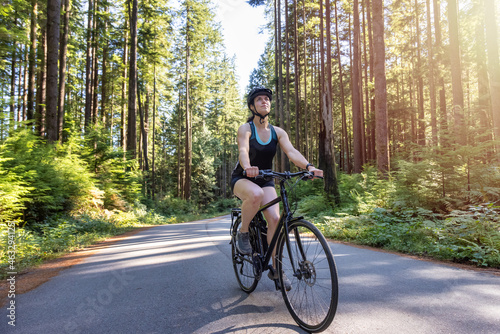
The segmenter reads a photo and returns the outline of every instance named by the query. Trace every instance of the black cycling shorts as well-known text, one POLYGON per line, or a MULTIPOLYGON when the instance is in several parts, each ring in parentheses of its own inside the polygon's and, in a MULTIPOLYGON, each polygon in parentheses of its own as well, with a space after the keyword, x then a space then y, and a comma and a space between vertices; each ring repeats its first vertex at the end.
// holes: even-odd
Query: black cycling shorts
POLYGON ((231 187, 231 191, 234 192, 234 187, 236 182, 241 179, 247 179, 262 188, 265 187, 273 187, 275 186, 274 179, 269 180, 261 178, 255 179, 257 178, 250 178, 243 176, 239 175, 241 176, 233 176, 230 183, 231 187))

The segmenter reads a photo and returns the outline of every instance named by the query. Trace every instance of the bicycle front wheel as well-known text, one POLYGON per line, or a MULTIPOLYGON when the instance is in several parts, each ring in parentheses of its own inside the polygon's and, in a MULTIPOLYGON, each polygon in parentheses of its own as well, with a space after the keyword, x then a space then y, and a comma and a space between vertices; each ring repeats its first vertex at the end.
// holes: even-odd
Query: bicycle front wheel
POLYGON ((288 309, 297 324, 309 332, 320 332, 325 330, 332 322, 336 312, 338 300, 338 281, 336 268, 333 256, 326 240, 319 230, 310 222, 303 220, 290 222, 288 234, 290 242, 287 246, 285 235, 281 236, 278 245, 278 256, 277 269, 282 283, 284 274, 291 282, 292 288, 289 292, 282 288, 282 294, 288 309))
POLYGON ((235 222, 232 234, 231 249, 232 247, 232 258, 234 271, 239 285, 242 290, 248 293, 254 291, 258 283, 258 278, 255 273, 254 268, 252 257, 248 255, 243 255, 237 250, 236 243, 236 235, 241 226, 241 218, 238 218, 235 222))

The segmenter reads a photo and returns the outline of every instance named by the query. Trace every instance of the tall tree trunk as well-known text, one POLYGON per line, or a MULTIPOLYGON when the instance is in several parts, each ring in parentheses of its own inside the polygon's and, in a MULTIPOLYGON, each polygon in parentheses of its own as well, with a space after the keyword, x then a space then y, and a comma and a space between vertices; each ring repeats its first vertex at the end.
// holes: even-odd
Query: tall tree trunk
MULTIPOLYGON (((281 59, 280 48, 280 41, 278 37, 280 34, 280 30, 279 5, 280 7, 279 0, 274 0, 274 52, 274 75, 277 80, 275 80, 275 114, 276 124, 280 125, 281 112, 280 114, 281 107, 281 103, 278 92, 280 91, 280 82, 281 78, 279 69, 281 65, 280 64, 281 59)), ((277 151, 276 168, 278 171, 281 170, 281 151, 278 147, 277 151)))
POLYGON ((143 167, 143 171, 147 172, 148 170, 149 172, 148 150, 148 140, 146 128, 145 114, 144 109, 145 109, 142 103, 141 102, 141 91, 142 90, 138 89, 137 92, 138 103, 140 119, 140 126, 141 132, 142 142, 143 160, 144 158, 143 167))
POLYGON ((417 140, 420 146, 425 146, 425 133, 426 125, 424 109, 423 70, 422 62, 421 57, 421 48, 420 15, 419 5, 418 0, 415 0, 415 7, 416 29, 417 55, 417 69, 416 74, 417 74, 418 108, 418 117, 417 140))
POLYGON ((121 127, 120 129, 121 143, 123 151, 126 152, 127 148, 126 143, 127 145, 126 118, 127 118, 126 109, 127 104, 126 101, 127 73, 128 49, 128 19, 125 19, 124 38, 124 47, 122 63, 123 63, 122 83, 121 96, 121 127))
POLYGON ((47 77, 46 100, 46 124, 47 138, 49 142, 56 142, 58 139, 58 119, 57 115, 58 99, 58 70, 59 48, 60 26, 61 3, 60 0, 48 0, 47 15, 47 77))
POLYGON ((307 39, 306 16, 305 17, 306 9, 306 0, 303 0, 302 5, 303 11, 302 9, 303 26, 304 30, 303 35, 303 53, 304 65, 303 69, 304 87, 304 136, 305 134, 304 141, 304 150, 305 156, 308 161, 310 160, 309 139, 309 128, 310 118, 308 112, 308 102, 307 79, 307 74, 308 66, 307 61, 308 57, 307 48, 307 39))
POLYGON ((132 10, 130 14, 130 50, 129 73, 129 83, 128 106, 128 116, 127 139, 127 149, 132 159, 136 158, 137 141, 136 118, 136 111, 137 75, 137 22, 138 0, 132 0, 132 10))
POLYGON ((439 90, 439 123, 440 147, 447 147, 449 146, 447 138, 448 126, 447 115, 447 111, 444 79, 442 74, 440 74, 439 68, 442 67, 442 38, 441 34, 440 9, 440 5, 439 0, 433 0, 434 17, 435 43, 437 54, 436 60, 436 64, 438 69, 437 74, 438 77, 436 81, 438 82, 439 90))
POLYGON ((294 80, 295 96, 295 127, 296 131, 295 140, 295 146, 301 151, 303 151, 301 146, 300 137, 300 131, 301 127, 300 122, 301 117, 300 98, 300 85, 301 81, 300 78, 299 55, 298 27, 297 0, 293 0, 294 14, 294 27, 293 31, 294 35, 294 70, 295 76, 294 80))
MULTIPOLYGON (((278 111, 279 115, 279 124, 281 128, 285 129, 284 107, 283 84, 283 79, 282 46, 281 23, 281 0, 276 0, 277 12, 277 33, 276 37, 278 49, 274 56, 277 58, 278 76, 277 81, 278 81, 277 102, 278 111)), ((284 153, 279 149, 279 159, 280 157, 279 167, 282 171, 286 169, 285 159, 286 157, 284 153)))
POLYGON ((324 185, 326 193, 333 196, 335 204, 340 204, 340 197, 337 180, 336 169, 333 128, 334 127, 333 120, 332 83, 332 60, 331 56, 332 52, 331 39, 331 9, 330 0, 326 0, 325 5, 326 9, 325 13, 326 19, 326 51, 327 49, 326 58, 325 79, 323 99, 322 118, 323 125, 321 129, 325 131, 325 148, 324 155, 326 163, 324 167, 325 174, 324 185))
POLYGON ((30 50, 29 55, 28 86, 27 99, 26 120, 34 120, 35 95, 34 97, 35 87, 36 56, 37 42, 37 18, 38 4, 37 0, 32 0, 31 22, 30 29, 30 50))
POLYGON ((108 62, 109 43, 108 32, 109 8, 107 4, 105 4, 103 24, 103 31, 101 36, 104 39, 103 44, 102 68, 101 85, 101 116, 104 127, 109 131, 111 131, 111 117, 108 116, 108 72, 107 68, 108 62))
MULTIPOLYGON (((498 37, 497 33, 498 29, 495 17, 496 9, 494 0, 485 0, 485 18, 486 36, 488 59, 488 69, 490 81, 491 112, 493 123, 495 140, 500 140, 500 66, 498 48, 498 37)), ((497 147, 497 156, 500 156, 500 147, 497 147)))
POLYGON ((92 69, 91 92, 90 96, 92 97, 91 118, 93 124, 96 124, 98 119, 98 105, 97 101, 98 91, 99 77, 98 58, 97 51, 99 46, 98 39, 98 21, 99 16, 98 15, 99 8, 98 5, 98 1, 94 1, 93 17, 94 15, 92 34, 92 56, 93 62, 92 69))
POLYGON ((177 134, 177 198, 183 198, 183 178, 182 157, 182 141, 181 143, 182 135, 182 102, 181 91, 179 88, 178 107, 178 111, 177 134))
POLYGON ((36 100, 35 127, 35 133, 40 136, 45 136, 45 128, 46 94, 46 79, 47 47, 46 36, 47 34, 45 20, 40 20, 41 32, 41 42, 37 50, 39 62, 37 81, 36 100))
POLYGON ((386 79, 385 72, 385 53, 384 30, 383 0, 373 0, 373 28, 374 50, 374 68, 375 92, 376 141, 377 161, 378 171, 384 175, 386 175, 390 167, 389 155, 388 132, 387 105, 386 79))
MULTIPOLYGON (((319 87, 318 112, 321 118, 326 107, 324 103, 324 97, 326 89, 325 86, 326 82, 325 73, 325 46, 325 36, 324 38, 325 27, 324 0, 320 0, 319 18, 320 18, 319 30, 320 34, 319 39, 319 60, 318 64, 319 68, 319 81, 318 79, 319 87)), ((320 122, 319 139, 318 147, 319 151, 319 166, 321 169, 325 169, 326 165, 325 147, 327 138, 326 137, 326 130, 324 122, 321 120, 320 122)))
POLYGON ((428 70, 429 93, 430 103, 430 111, 432 138, 432 145, 437 145, 438 141, 438 133, 436 111, 436 92, 434 78, 434 66, 435 66, 433 45, 432 40, 432 28, 431 15, 430 0, 426 0, 426 8, 427 30, 427 37, 428 59, 428 70))
POLYGON ((65 92, 66 78, 67 48, 69 33, 69 20, 70 16, 71 6, 70 0, 64 0, 64 28, 60 41, 59 66, 59 81, 58 104, 58 137, 61 142, 63 139, 63 126, 65 110, 65 92))
MULTIPOLYGON (((285 131, 291 136, 290 130, 291 126, 290 121, 290 79, 291 75, 290 70, 290 42, 289 44, 290 36, 290 28, 288 10, 288 0, 285 0, 285 9, 284 13, 285 17, 285 68, 286 72, 285 81, 285 90, 286 94, 285 101, 285 107, 284 111, 285 113, 284 117, 285 121, 285 131)), ((282 162, 284 162, 284 170, 290 170, 290 163, 287 157, 283 153, 282 158, 282 162)))
MULTIPOLYGON (((362 0, 362 10, 363 20, 362 24, 363 34, 363 55, 365 64, 364 65, 364 82, 365 104, 365 122, 363 122, 366 126, 365 144, 366 148, 365 150, 366 154, 366 161, 375 161, 376 155, 374 141, 375 134, 372 131, 372 123, 374 123, 374 117, 370 109, 369 86, 369 79, 368 70, 370 62, 368 52, 369 46, 368 48, 367 36, 369 33, 366 27, 368 21, 365 17, 369 16, 368 9, 368 0, 362 0)), ((361 66, 359 71, 363 71, 363 66, 361 66)), ((371 73, 373 70, 371 67, 370 69, 371 73)))
POLYGON ((92 62, 93 64, 92 55, 92 40, 93 14, 93 0, 89 0, 88 9, 87 34, 87 42, 86 59, 85 94, 85 116, 84 121, 85 131, 88 131, 89 125, 90 127, 92 108, 92 70, 92 62))
POLYGON ((347 126, 347 120, 345 104, 343 77, 341 58, 341 52, 339 38, 338 24, 338 20, 337 1, 335 1, 335 26, 336 40, 337 54, 337 58, 339 69, 339 75, 340 97, 341 106, 342 124, 342 144, 343 154, 342 154, 344 161, 343 167, 345 172, 351 174, 351 167, 349 147, 349 142, 347 126))
MULTIPOLYGON (((16 81, 16 71, 17 45, 17 41, 14 41, 13 45, 11 63, 11 72, 10 103, 9 101, 10 106, 9 127, 9 131, 13 131, 14 129, 16 97, 15 95, 16 81)), ((17 13, 15 13, 14 22, 14 26, 18 25, 17 24, 17 13)), ((21 76, 21 72, 19 72, 19 76, 21 76)))
POLYGON ((192 156, 192 135, 191 114, 189 102, 189 96, 190 90, 189 84, 190 78, 190 50, 191 44, 189 38, 190 31, 189 18, 189 8, 187 5, 186 12, 187 21, 186 26, 186 83, 185 81, 186 88, 186 98, 185 102, 186 116, 185 123, 186 127, 185 132, 185 157, 184 162, 185 166, 184 193, 184 199, 188 200, 191 196, 191 178, 192 156))
POLYGON ((456 142, 464 146, 466 143, 467 136, 464 135, 465 131, 463 110, 464 108, 464 103, 462 77, 462 70, 460 54, 459 40, 458 9, 457 0, 449 0, 448 3, 449 27, 450 39, 450 61, 452 81, 453 104, 454 126, 454 137, 456 142))
POLYGON ((28 97, 29 74, 29 50, 28 46, 25 46, 24 51, 24 65, 23 84, 23 88, 22 101, 23 99, 22 108, 22 112, 21 116, 18 120, 22 121, 26 120, 27 111, 28 97))
POLYGON ((352 104, 353 126, 353 152, 354 158, 353 173, 361 173, 363 158, 362 132, 363 130, 360 100, 360 82, 359 61, 360 53, 359 49, 360 35, 359 6, 358 0, 354 0, 353 17, 353 40, 352 45, 353 49, 352 60, 352 104))
POLYGON ((154 64, 153 75, 153 108, 152 141, 152 198, 154 201, 155 197, 156 186, 155 171, 155 145, 156 139, 155 134, 156 126, 155 128, 156 122, 156 63, 154 64))

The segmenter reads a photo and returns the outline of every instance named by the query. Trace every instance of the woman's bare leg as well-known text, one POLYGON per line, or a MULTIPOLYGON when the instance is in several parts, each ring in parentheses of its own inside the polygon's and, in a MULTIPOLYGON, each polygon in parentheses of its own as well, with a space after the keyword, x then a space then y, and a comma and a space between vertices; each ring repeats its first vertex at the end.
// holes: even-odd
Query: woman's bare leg
POLYGON ((251 221, 257 212, 263 200, 264 194, 263 188, 260 187, 254 183, 246 179, 241 179, 236 182, 234 187, 233 192, 236 196, 242 200, 241 212, 242 216, 242 223, 240 231, 244 233, 248 232, 248 228, 251 221))
MULTIPOLYGON (((274 235, 279 221, 279 204, 277 203, 264 211, 264 215, 268 224, 267 240, 268 244, 270 244, 274 235)), ((278 197, 277 196, 276 191, 274 187, 264 187, 262 189, 264 193, 262 200, 262 205, 266 204, 278 197)), ((272 253, 272 258, 273 268, 276 268, 275 258, 276 250, 276 246, 272 253)))

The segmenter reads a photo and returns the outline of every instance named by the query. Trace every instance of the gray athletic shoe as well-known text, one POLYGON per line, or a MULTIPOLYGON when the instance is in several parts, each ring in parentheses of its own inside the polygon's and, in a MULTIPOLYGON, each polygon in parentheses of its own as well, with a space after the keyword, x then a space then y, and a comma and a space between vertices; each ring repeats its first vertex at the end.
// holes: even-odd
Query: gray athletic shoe
POLYGON ((252 253, 252 248, 249 239, 249 232, 243 233, 239 231, 238 232, 236 238, 236 246, 238 250, 241 254, 247 255, 251 255, 252 253))

